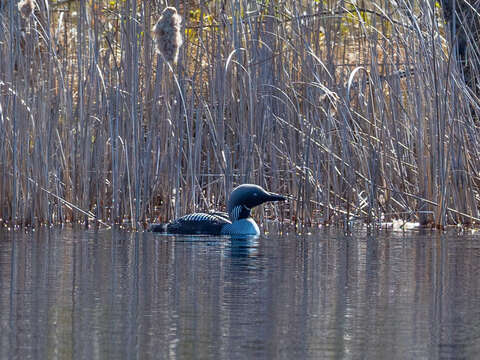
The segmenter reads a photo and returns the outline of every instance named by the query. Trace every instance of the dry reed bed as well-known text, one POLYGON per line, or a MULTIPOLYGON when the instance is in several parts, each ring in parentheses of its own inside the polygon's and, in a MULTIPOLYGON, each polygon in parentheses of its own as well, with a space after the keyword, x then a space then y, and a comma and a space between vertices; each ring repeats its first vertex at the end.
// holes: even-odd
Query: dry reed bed
POLYGON ((31 17, 22 18, 14 2, 0 2, 0 216, 5 224, 30 225, 97 219, 107 224, 128 221, 135 227, 152 220, 166 220, 185 212, 221 206, 235 183, 252 182, 291 196, 291 200, 283 207, 273 209, 282 220, 309 223, 345 224, 347 218, 371 222, 396 218, 441 226, 449 224, 470 224, 478 219, 478 108, 476 98, 466 85, 447 47, 441 14, 422 0, 414 10, 401 0, 396 9, 387 1, 361 9, 351 5, 326 7, 325 2, 283 0, 252 2, 230 0, 222 10, 218 2, 202 1, 178 9, 184 20, 185 39, 176 66, 170 67, 154 51, 151 30, 164 6, 156 2, 64 1, 46 8, 42 0, 31 17))

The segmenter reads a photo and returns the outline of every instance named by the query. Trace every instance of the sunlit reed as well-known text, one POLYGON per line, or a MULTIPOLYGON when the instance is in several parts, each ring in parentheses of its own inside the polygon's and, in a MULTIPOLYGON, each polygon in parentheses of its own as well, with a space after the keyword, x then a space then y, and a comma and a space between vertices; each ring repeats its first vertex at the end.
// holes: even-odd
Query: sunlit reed
POLYGON ((23 0, 18 3, 18 9, 20 12, 23 18, 27 18, 31 16, 33 12, 35 5, 33 0, 23 0))
POLYGON ((157 51, 162 54, 167 62, 176 63, 178 58, 179 50, 183 42, 181 32, 180 34, 181 26, 181 18, 178 14, 176 9, 172 7, 167 7, 162 12, 160 17, 153 28, 153 31, 155 35, 156 45, 157 51))
MULTIPOLYGON (((452 51, 441 10, 422 0, 413 9, 410 2, 363 2, 363 7, 318 1, 188 2, 177 8, 160 8, 156 2, 123 1, 61 1, 38 4, 33 18, 22 19, 33 11, 32 1, 0 3, 0 217, 3 223, 25 226, 71 222, 124 223, 135 228, 153 221, 165 221, 187 211, 222 209, 233 186, 247 181, 289 196, 289 202, 264 209, 254 215, 280 219, 284 224, 329 224, 347 226, 354 222, 375 224, 401 220, 439 226, 451 224, 471 224, 478 221, 480 150, 477 94, 468 83, 452 51)), ((469 59, 468 74, 479 74, 479 58, 473 50, 469 59)))

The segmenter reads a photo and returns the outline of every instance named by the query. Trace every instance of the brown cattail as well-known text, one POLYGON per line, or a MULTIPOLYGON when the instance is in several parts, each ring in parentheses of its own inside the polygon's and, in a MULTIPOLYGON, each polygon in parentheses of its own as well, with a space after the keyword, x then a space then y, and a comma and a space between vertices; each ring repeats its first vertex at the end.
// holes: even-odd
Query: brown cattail
POLYGON ((156 46, 157 52, 161 53, 166 61, 175 64, 178 58, 179 49, 183 42, 182 37, 180 32, 181 28, 181 16, 179 15, 174 7, 166 7, 163 11, 157 22, 153 28, 154 35, 156 40, 156 46))
POLYGON ((20 12, 23 18, 25 18, 25 19, 31 16, 33 12, 35 5, 33 0, 23 0, 18 3, 18 9, 20 12))

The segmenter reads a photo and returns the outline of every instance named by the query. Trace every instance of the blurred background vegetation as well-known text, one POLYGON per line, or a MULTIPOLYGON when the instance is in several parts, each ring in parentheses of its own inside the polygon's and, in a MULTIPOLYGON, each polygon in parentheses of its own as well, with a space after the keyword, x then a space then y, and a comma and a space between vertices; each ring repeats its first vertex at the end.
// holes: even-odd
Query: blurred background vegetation
POLYGON ((15 1, 1 0, 0 9, 0 221, 9 225, 27 226, 97 219, 107 223, 126 223, 135 228, 152 221, 164 221, 189 211, 222 208, 232 187, 248 181, 290 196, 287 204, 259 211, 263 217, 278 217, 285 223, 343 225, 352 220, 372 223, 402 220, 442 227, 450 224, 473 225, 478 219, 479 185, 479 158, 478 101, 475 81, 479 69, 475 30, 464 26, 475 23, 479 13, 470 11, 468 24, 464 13, 444 12, 451 3, 421 0, 379 1, 264 0, 134 1, 37 1, 32 16, 22 16, 15 1), (184 41, 177 64, 170 66, 155 51, 151 30, 166 5, 175 6, 183 19, 182 30, 184 41))

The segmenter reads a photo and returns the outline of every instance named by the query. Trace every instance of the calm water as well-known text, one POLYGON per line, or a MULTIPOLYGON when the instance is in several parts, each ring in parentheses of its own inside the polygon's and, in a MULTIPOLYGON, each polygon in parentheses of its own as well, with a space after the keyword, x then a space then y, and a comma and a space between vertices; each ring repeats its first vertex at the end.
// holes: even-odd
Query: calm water
POLYGON ((253 241, 210 238, 177 238, 147 233, 134 234, 110 230, 90 231, 63 229, 46 229, 32 233, 0 232, 0 359, 204 359, 221 358, 244 359, 264 358, 287 359, 437 359, 478 359, 480 355, 480 236, 463 236, 428 234, 355 236, 327 233, 305 236, 261 237, 253 241))

